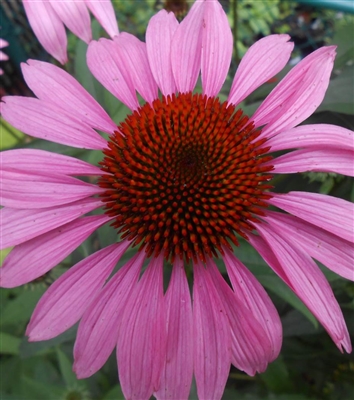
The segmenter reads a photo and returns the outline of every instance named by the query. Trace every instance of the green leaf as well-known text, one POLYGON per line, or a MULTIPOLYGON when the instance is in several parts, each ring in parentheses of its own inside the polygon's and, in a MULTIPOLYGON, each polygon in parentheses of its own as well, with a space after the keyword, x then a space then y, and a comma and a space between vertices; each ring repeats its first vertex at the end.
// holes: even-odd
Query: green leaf
POLYGON ((121 389, 120 385, 116 385, 101 399, 104 400, 124 400, 124 396, 121 389))
POLYGON ((17 355, 19 352, 20 341, 22 340, 12 335, 2 332, 0 332, 0 354, 8 354, 17 355))
POLYGON ((7 122, 2 118, 0 118, 0 135, 1 133, 0 148, 1 150, 10 148, 14 146, 20 142, 23 139, 24 135, 23 133, 13 127, 7 122))
POLYGON ((25 376, 21 376, 21 382, 20 382, 24 400, 25 399, 46 400, 57 400, 63 397, 64 393, 65 393, 65 389, 59 386, 54 385, 50 385, 36 381, 25 376))
POLYGON ((275 361, 268 365, 267 369, 264 373, 260 374, 260 378, 264 381, 269 390, 275 393, 281 393, 288 392, 292 391, 293 387, 291 380, 290 380, 288 371, 286 365, 280 355, 275 361))
MULTIPOLYGON (((78 380, 77 379, 75 374, 72 370, 72 363, 68 358, 64 352, 58 347, 56 349, 57 356, 58 358, 60 371, 65 383, 67 387, 71 387, 77 385, 78 380)), ((79 382, 84 384, 84 381, 79 382)))
POLYGON ((287 285, 280 280, 277 276, 263 275, 257 275, 257 278, 262 284, 264 286, 271 291, 287 302, 300 312, 317 328, 318 326, 318 322, 317 320, 308 309, 287 285))

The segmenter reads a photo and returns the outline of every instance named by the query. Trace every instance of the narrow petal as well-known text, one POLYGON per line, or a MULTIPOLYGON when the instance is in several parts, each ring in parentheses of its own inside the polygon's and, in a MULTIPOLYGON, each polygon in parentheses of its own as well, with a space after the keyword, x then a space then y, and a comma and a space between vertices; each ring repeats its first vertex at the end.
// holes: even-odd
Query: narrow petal
POLYGON ((35 209, 65 204, 89 197, 103 191, 104 190, 95 185, 84 182, 72 177, 56 175, 43 175, 14 171, 0 171, 0 175, 2 183, 2 191, 0 199, 0 204, 6 207, 25 209, 35 209))
POLYGON ((69 74, 61 68, 59 68, 52 64, 40 61, 33 60, 29 60, 21 65, 22 71, 27 84, 36 96, 43 101, 52 103, 93 128, 101 130, 108 133, 112 133, 118 128, 105 111, 91 95, 69 74))
POLYGON ((270 164, 274 166, 272 173, 282 174, 291 173, 297 173, 309 171, 324 172, 332 172, 349 176, 354 176, 354 155, 353 150, 345 150, 339 149, 327 148, 325 149, 308 149, 293 151, 272 160, 270 164))
POLYGON ((61 20, 74 34, 87 43, 89 43, 91 39, 91 23, 89 13, 84 3, 80 2, 72 1, 65 1, 49 0, 50 4, 58 16, 61 20))
POLYGON ((296 217, 276 212, 267 211, 267 215, 264 218, 278 234, 286 232, 287 236, 293 241, 297 242, 300 248, 307 252, 310 256, 316 259, 337 274, 347 279, 354 280, 354 242, 349 242, 311 224, 296 217))
POLYGON ((336 52, 334 46, 320 48, 309 55, 293 68, 273 90, 262 103, 252 118, 256 127, 268 124, 262 131, 260 137, 270 137, 284 130, 288 130, 301 123, 315 111, 322 101, 328 86, 336 52))
POLYGON ((122 318, 126 303, 137 283, 146 254, 142 251, 139 252, 114 275, 97 297, 95 301, 90 304, 85 312, 79 325, 74 350, 74 358, 75 360, 73 368, 76 374, 79 379, 86 378, 92 375, 102 367, 116 346, 122 318))
POLYGON ((285 238, 283 234, 279 235, 270 227, 266 224, 257 224, 257 230, 261 235, 273 253, 279 265, 274 268, 271 262, 264 257, 270 266, 276 272, 280 267, 287 278, 286 282, 294 292, 304 303, 315 316, 328 332, 334 342, 341 351, 343 347, 347 352, 351 352, 351 345, 349 335, 342 313, 331 288, 325 277, 313 260, 308 256, 293 245, 290 241, 285 238))
POLYGON ((0 210, 0 219, 2 222, 0 233, 0 245, 2 249, 20 244, 52 230, 72 221, 97 208, 103 205, 99 199, 88 198, 66 205, 40 209, 38 210, 16 209, 5 207, 0 210))
POLYGON ((353 241, 354 218, 354 207, 352 203, 348 201, 330 196, 321 194, 304 192, 290 192, 286 194, 280 194, 272 193, 272 198, 267 201, 271 204, 276 206, 310 223, 320 227, 348 241, 353 241))
POLYGON ((168 13, 163 9, 150 19, 146 33, 146 42, 147 54, 152 74, 159 88, 164 96, 171 95, 176 92, 176 87, 172 71, 171 52, 171 43, 175 32, 179 24, 173 12, 168 13))
POLYGON ((184 269, 183 262, 179 259, 174 262, 170 283, 166 295, 167 331, 167 341, 164 365, 159 390, 154 394, 157 399, 188 399, 193 375, 193 335, 192 331, 193 323, 191 298, 188 283, 184 269))
POLYGON ((65 112, 60 108, 55 105, 34 98, 30 98, 14 96, 6 96, 1 99, 3 100, 1 112, 4 119, 16 128, 25 133, 31 136, 52 141, 58 143, 80 148, 97 150, 101 150, 106 147, 106 141, 96 132, 92 128, 75 117, 65 112))
POLYGON ((93 254, 81 261, 71 268, 52 284, 39 301, 33 313, 25 334, 29 336, 29 341, 36 341, 47 340, 57 336, 71 327, 79 320, 92 301, 96 301, 96 296, 99 292, 111 273, 116 264, 124 253, 130 242, 125 241, 121 243, 109 246, 93 254))
POLYGON ((78 219, 44 234, 19 245, 14 248, 5 259, 2 267, 0 270, 0 286, 8 288, 19 286, 29 282, 43 275, 57 265, 76 249, 89 235, 99 227, 111 219, 106 216, 101 215, 99 216, 92 216, 78 219))
POLYGON ((284 34, 279 35, 270 35, 259 40, 249 48, 240 63, 236 72, 231 88, 228 100, 232 104, 237 105, 256 89, 274 76, 285 67, 290 57, 294 44, 289 42, 290 36, 284 34))
POLYGON ((227 76, 231 60, 233 48, 233 38, 228 19, 221 5, 218 1, 209 1, 205 3, 205 9, 203 21, 201 64, 201 76, 203 89, 203 93, 210 97, 216 96, 219 92, 227 76))
POLYGON ((246 267, 226 248, 224 248, 224 260, 231 283, 235 293, 239 300, 245 303, 250 311, 253 317, 256 318, 264 329, 271 343, 272 349, 272 353, 269 361, 273 361, 278 357, 282 343, 282 325, 277 311, 267 293, 262 286, 246 267))
POLYGON ((285 150, 295 148, 336 148, 346 150, 354 150, 354 135, 353 131, 338 126, 327 124, 314 124, 312 125, 305 125, 293 128, 289 130, 280 132, 276 135, 272 137, 266 142, 266 146, 271 146, 271 151, 285 150))
POLYGON ((221 275, 214 262, 208 259, 206 273, 209 274, 225 310, 231 329, 231 342, 232 346, 231 357, 231 362, 239 369, 244 371, 249 375, 254 376, 256 372, 264 372, 267 366, 268 362, 272 360, 274 356, 274 350, 266 332, 267 328, 261 324, 249 308, 245 304, 242 296, 236 295, 221 275))
POLYGON ((177 29, 173 37, 171 51, 172 69, 176 85, 178 92, 183 93, 193 91, 196 84, 201 66, 202 37, 203 19, 205 2, 196 1, 191 8, 189 12, 177 29))
POLYGON ((66 49, 67 47, 67 39, 64 25, 53 9, 50 3, 45 0, 38 0, 34 2, 33 0, 23 0, 23 3, 28 20, 37 38, 47 52, 64 65, 68 61, 66 49))
POLYGON ((86 175, 84 176, 95 175, 100 176, 102 173, 101 169, 76 158, 64 155, 36 149, 18 149, 3 151, 0 157, 1 159, 0 170, 13 171, 26 171, 30 173, 36 173, 43 174, 43 170, 47 174, 70 175, 86 175))
POLYGON ((89 46, 87 53, 87 64, 91 72, 100 83, 116 97, 132 110, 138 109, 139 105, 131 78, 123 75, 120 66, 122 60, 118 57, 115 46, 113 41, 105 39, 101 39, 98 41, 92 41, 89 46))
POLYGON ((95 17, 106 31, 111 38, 118 35, 119 33, 117 21, 112 3, 110 1, 84 0, 87 6, 95 17))
POLYGON ((166 345, 166 319, 163 289, 163 256, 152 259, 138 284, 125 305, 125 311, 121 322, 124 327, 118 336, 117 354, 119 377, 123 393, 126 399, 148 400, 154 391, 158 390, 165 357, 166 345))
POLYGON ((193 335, 194 341, 193 345, 194 355, 194 371, 197 387, 198 397, 201 399, 221 399, 229 373, 231 361, 231 329, 226 312, 213 281, 202 264, 195 263, 193 269, 194 273, 193 296, 193 335))
POLYGON ((120 68, 124 76, 129 76, 133 84, 135 89, 143 98, 147 102, 152 103, 157 98, 158 90, 157 85, 153 77, 148 60, 146 46, 147 45, 132 35, 127 33, 121 33, 120 35, 114 38, 114 43, 117 53, 117 55, 120 59, 120 68))

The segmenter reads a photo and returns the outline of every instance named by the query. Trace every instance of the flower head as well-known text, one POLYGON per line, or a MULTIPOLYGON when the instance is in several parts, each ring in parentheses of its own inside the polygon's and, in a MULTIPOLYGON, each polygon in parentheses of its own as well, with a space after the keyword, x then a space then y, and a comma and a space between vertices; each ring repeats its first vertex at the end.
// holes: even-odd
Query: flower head
POLYGON ((63 0, 59 1, 55 0, 23 0, 24 7, 30 24, 39 41, 49 54, 63 64, 67 63, 67 38, 65 30, 65 26, 82 40, 88 43, 91 41, 91 27, 89 9, 106 31, 112 38, 119 33, 114 11, 111 1, 107 0, 85 0, 79 1, 63 0))
POLYGON ((147 399, 153 394, 158 398, 187 398, 194 373, 200 398, 221 398, 231 364, 251 375, 264 370, 279 354, 282 336, 280 319, 267 293, 235 254, 241 239, 249 241, 274 271, 302 300, 322 324, 340 350, 351 351, 350 339, 341 311, 329 285, 313 258, 347 279, 353 279, 352 205, 342 199, 306 192, 276 193, 269 184, 274 174, 321 171, 353 175, 352 163, 353 143, 351 131, 331 125, 297 125, 313 113, 321 102, 327 88, 335 54, 335 47, 322 47, 299 63, 275 88, 252 116, 245 116, 239 106, 241 101, 285 66, 293 48, 287 35, 272 35, 260 40, 249 49, 236 72, 227 101, 223 102, 218 95, 228 73, 232 50, 232 37, 226 16, 217 1, 197 1, 180 25, 172 13, 161 11, 149 21, 145 43, 124 32, 112 40, 103 39, 90 43, 87 58, 90 70, 98 80, 131 110, 131 114, 117 126, 102 108, 69 74, 50 64, 31 60, 22 66, 25 79, 37 98, 4 97, 3 118, 29 135, 75 147, 103 151, 100 168, 74 158, 39 150, 10 150, 2 154, 3 193, 2 198, 2 247, 16 246, 6 258, 0 277, 2 287, 13 287, 36 279, 58 264, 100 226, 111 223, 119 234, 118 242, 96 252, 72 267, 51 286, 37 305, 27 329, 30 340, 45 340, 58 335, 80 320, 74 352, 74 368, 79 378, 91 376, 102 366, 116 346, 120 381, 125 397, 131 399, 147 399), (131 245, 140 250, 106 283, 118 261, 131 245), (224 280, 215 263, 216 257, 224 262, 231 284, 224 280), (166 293, 163 284, 163 265, 172 272, 166 293), (187 281, 186 268, 193 270, 193 301, 187 281), (98 176, 97 183, 88 183, 72 176, 98 176), (202 94, 193 93, 201 71, 202 94), (104 214, 83 216, 100 207, 104 214), (278 157, 271 153, 279 150, 292 150, 278 157), (96 130, 109 133, 107 141, 96 130), (136 92, 145 100, 139 105, 136 92), (284 211, 270 211, 270 205, 284 211))
MULTIPOLYGON (((0 49, 1 49, 8 46, 9 44, 8 42, 3 39, 0 38, 0 49)), ((5 61, 9 59, 9 57, 2 51, 0 51, 0 61, 5 61)), ((0 75, 4 74, 3 73, 3 71, 0 67, 0 75)))

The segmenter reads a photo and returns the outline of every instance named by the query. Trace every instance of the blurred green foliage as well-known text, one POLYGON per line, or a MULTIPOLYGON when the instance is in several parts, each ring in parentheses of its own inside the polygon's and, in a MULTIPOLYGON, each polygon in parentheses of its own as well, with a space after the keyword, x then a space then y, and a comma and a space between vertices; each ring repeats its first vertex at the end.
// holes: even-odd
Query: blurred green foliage
MULTIPOLYGON (((116 233, 111 227, 106 226, 99 229, 63 262, 43 277, 23 287, 12 289, 0 289, 0 400, 119 400, 123 397, 117 378, 117 368, 114 354, 110 357, 105 366, 91 378, 78 381, 72 371, 72 350, 77 327, 72 328, 56 338, 45 342, 29 343, 25 337, 25 329, 35 305, 48 286, 69 267, 98 248, 106 246, 116 240, 116 233)), ((309 311, 278 277, 273 274, 262 259, 246 241, 241 241, 240 247, 234 250, 238 258, 246 264, 268 291, 278 310, 282 320, 284 333, 284 342, 281 356, 269 366, 265 373, 252 378, 232 367, 223 399, 235 400, 350 400, 354 392, 354 361, 351 355, 341 354, 309 311)), ((331 29, 323 32, 323 42, 338 45, 338 54, 330 86, 323 103, 307 123, 332 123, 354 130, 353 87, 354 44, 352 39, 354 35, 353 17, 326 10, 314 11, 316 18, 322 17, 331 21, 331 29)), ((292 29, 288 17, 295 9, 296 3, 277 0, 254 1, 250 0, 222 1, 226 7, 232 27, 237 14, 237 25, 234 30, 237 36, 237 50, 241 56, 257 37, 274 32, 288 32, 292 29)), ((90 73, 85 63, 86 45, 69 35, 69 50, 71 61, 67 68, 108 112, 117 124, 125 118, 129 110, 121 104, 96 81, 90 73)), ((302 190, 317 191, 346 199, 354 199, 354 192, 351 179, 342 176, 314 172, 300 175, 291 175, 275 180, 277 191, 302 190)), ((137 35, 143 40, 147 22, 154 12, 165 4, 163 0, 114 1, 121 32, 126 31, 137 35)), ((2 149, 18 147, 39 148, 79 157, 97 165, 101 156, 99 152, 88 152, 26 137, 1 120, 2 149)), ((352 335, 354 331, 354 285, 323 268, 340 304, 352 335)), ((250 115, 277 83, 272 82, 264 85, 249 97, 241 107, 250 115)), ((94 38, 104 35, 98 23, 93 22, 94 38)), ((117 267, 124 264, 134 251, 128 251, 117 267)), ((232 81, 231 75, 226 82, 223 94, 227 93, 232 81)), ((196 389, 193 385, 190 399, 196 399, 196 389)), ((277 82, 289 68, 276 78, 277 82)), ((222 272, 224 266, 218 263, 222 272)), ((8 249, 0 254, 5 256, 8 249)))

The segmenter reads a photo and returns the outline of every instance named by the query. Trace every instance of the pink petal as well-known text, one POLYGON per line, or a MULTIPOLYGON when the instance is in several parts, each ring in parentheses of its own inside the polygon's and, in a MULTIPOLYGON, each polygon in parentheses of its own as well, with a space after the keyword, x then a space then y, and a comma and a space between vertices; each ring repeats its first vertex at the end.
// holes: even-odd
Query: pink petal
POLYGON ((230 280, 232 284, 236 296, 247 306, 250 311, 252 316, 259 321, 270 341, 272 347, 269 361, 273 361, 278 357, 282 343, 282 325, 277 311, 267 293, 262 286, 246 267, 226 248, 224 248, 224 260, 230 280))
POLYGON ((7 41, 1 38, 0 39, 0 49, 8 46, 9 44, 7 41))
POLYGON ((23 3, 28 20, 37 38, 47 52, 64 65, 68 61, 66 51, 67 43, 67 39, 64 25, 47 0, 38 0, 34 2, 33 0, 23 0, 23 3))
POLYGON ((1 51, 0 52, 0 61, 5 61, 9 60, 9 56, 8 55, 1 51))
POLYGON ((354 223, 353 219, 354 213, 354 207, 352 203, 342 199, 326 195, 314 193, 302 192, 290 192, 286 194, 280 194, 272 193, 272 198, 268 200, 269 203, 278 207, 310 223, 320 227, 346 240, 353 241, 353 235, 354 223))
POLYGON ((294 44, 289 42, 290 37, 284 33, 280 35, 269 35, 259 40, 249 48, 240 63, 236 72, 231 88, 228 100, 232 104, 237 105, 256 89, 274 76, 285 67, 290 57, 294 44))
POLYGON ((123 75, 121 68, 122 61, 118 55, 113 41, 105 39, 101 39, 98 41, 92 41, 88 47, 87 56, 87 64, 91 72, 100 83, 116 97, 132 110, 139 108, 139 104, 136 95, 134 86, 130 76, 123 75))
POLYGON ((33 98, 20 97, 16 96, 6 96, 1 99, 3 100, 1 112, 4 119, 16 128, 31 136, 71 146, 80 148, 101 150, 106 147, 106 140, 85 123, 53 104, 33 98))
POLYGON ((335 55, 335 46, 329 46, 320 48, 309 55, 293 68, 273 90, 262 103, 252 118, 256 127, 267 124, 263 130, 260 137, 270 137, 279 132, 290 129, 299 124, 312 114, 318 107, 323 99, 329 83, 330 76, 333 66, 335 55))
POLYGON ((121 243, 109 246, 91 255, 72 267, 58 279, 53 283, 39 301, 33 313, 25 334, 29 336, 29 341, 38 341, 50 339, 60 334, 68 329, 79 320, 92 301, 96 301, 95 297, 102 287, 118 261, 130 243, 126 241, 121 243))
POLYGON ((193 305, 193 314, 194 330, 193 334, 194 342, 194 371, 197 387, 198 397, 201 399, 221 399, 229 373, 231 361, 231 330, 227 315, 214 282, 209 274, 202 264, 194 263, 193 305))
POLYGON ((86 183, 75 178, 62 175, 43 175, 14 171, 0 171, 0 175, 2 182, 2 191, 0 200, 0 204, 7 207, 24 209, 28 208, 35 209, 65 204, 79 200, 99 193, 104 190, 95 185, 86 183))
POLYGON ((87 43, 89 43, 91 39, 91 23, 89 13, 84 3, 75 1, 65 1, 49 0, 50 4, 60 19, 74 34, 87 43))
POLYGON ((0 286, 8 288, 15 287, 29 282, 43 275, 62 261, 73 251, 94 231, 99 227, 110 220, 112 218, 103 215, 80 218, 53 230, 19 245, 14 248, 5 259, 2 267, 0 270, 0 286))
POLYGON ((266 327, 263 326, 252 313, 250 309, 244 304, 244 299, 235 294, 222 277, 215 264, 211 260, 207 260, 207 274, 209 274, 224 308, 231 328, 231 342, 232 346, 231 357, 231 362, 239 369, 244 371, 248 374, 253 376, 257 372, 264 372, 269 361, 273 359, 274 355, 274 350, 268 337, 266 331, 266 327))
POLYGON ((92 0, 84 0, 87 6, 95 17, 106 31, 111 38, 118 35, 119 33, 117 22, 113 6, 111 2, 106 0, 102 1, 92 0))
POLYGON ((353 150, 345 150, 339 149, 328 148, 324 149, 308 149, 293 151, 272 160, 265 165, 270 164, 274 166, 272 173, 284 174, 289 173, 297 173, 309 171, 326 172, 332 172, 349 176, 354 176, 354 155, 353 150))
POLYGON ((168 13, 164 10, 161 10, 150 19, 146 33, 146 42, 147 54, 152 74, 163 95, 171 95, 176 92, 176 87, 172 71, 171 54, 171 43, 175 32, 179 24, 173 12, 168 13))
POLYGON ((184 269, 184 265, 182 261, 178 259, 174 263, 172 274, 168 289, 166 293, 167 335, 167 341, 165 359, 159 390, 154 394, 157 399, 188 399, 193 375, 193 340, 192 325, 193 327, 192 307, 189 287, 184 269))
POLYGON ((75 360, 73 368, 79 379, 86 378, 98 371, 105 363, 116 345, 121 324, 122 315, 127 301, 137 283, 143 263, 146 257, 145 253, 142 251, 137 253, 134 257, 117 272, 103 289, 94 302, 90 303, 82 318, 78 330, 74 350, 74 358, 75 360))
POLYGON ((0 218, 2 225, 0 232, 0 239, 1 249, 20 244, 61 226, 76 219, 85 214, 103 205, 101 200, 89 198, 85 199, 66 205, 36 210, 20 209, 14 209, 5 207, 0 210, 0 218))
POLYGON ((121 33, 120 35, 114 38, 114 43, 117 55, 120 59, 120 68, 124 76, 129 76, 133 84, 136 91, 140 93, 144 100, 151 103, 157 98, 158 90, 157 85, 153 77, 148 60, 146 46, 146 44, 142 42, 132 35, 127 33, 121 33))
POLYGON ((334 342, 341 351, 343 347, 347 352, 351 351, 350 339, 341 310, 335 298, 332 290, 325 277, 313 260, 299 249, 292 245, 291 241, 285 239, 283 234, 279 235, 270 227, 266 224, 257 224, 257 230, 266 242, 269 247, 269 251, 273 252, 278 264, 275 269, 270 261, 269 266, 277 272, 280 267, 287 278, 286 282, 290 287, 305 304, 316 317, 328 332, 334 342))
MULTIPOLYGON (((112 133, 118 128, 105 111, 97 102, 72 76, 62 69, 52 64, 34 60, 29 60, 21 65, 23 74, 27 84, 38 98, 46 102, 49 102, 64 110, 86 124, 93 128, 101 130, 108 133, 112 133)), ((74 3, 78 5, 83 3, 74 3)))
POLYGON ((271 151, 285 150, 295 148, 311 148, 315 147, 320 148, 336 148, 346 150, 353 150, 354 146, 354 139, 353 132, 342 127, 326 124, 314 124, 312 125, 305 125, 293 128, 287 131, 283 131, 272 137, 266 142, 266 146, 271 146, 271 151))
POLYGON ((297 218, 293 216, 280 213, 267 211, 267 215, 264 218, 278 234, 286 232, 287 237, 296 242, 298 246, 311 256, 339 275, 347 279, 354 280, 354 265, 353 261, 354 251, 354 243, 343 240, 334 235, 297 218))
POLYGON ((202 36, 204 10, 205 2, 196 1, 191 8, 189 12, 177 29, 173 37, 171 51, 172 70, 178 92, 183 93, 193 91, 196 84, 201 66, 202 36))
POLYGON ((101 169, 76 158, 64 155, 36 149, 18 149, 14 150, 9 150, 1 152, 1 160, 0 169, 10 171, 26 171, 33 174, 37 172, 42 175, 45 170, 45 174, 72 175, 98 175, 98 176, 102 174, 101 169))
POLYGON ((201 65, 201 77, 203 89, 203 93, 210 97, 216 96, 219 92, 227 76, 229 70, 233 48, 233 38, 227 17, 220 3, 216 1, 209 1, 205 3, 205 9, 203 21, 202 42, 201 65))
POLYGON ((117 355, 120 384, 125 398, 138 400, 149 399, 153 392, 158 389, 166 352, 166 319, 163 289, 163 256, 152 259, 142 277, 127 302, 121 323, 124 328, 119 334, 117 346, 117 355))

